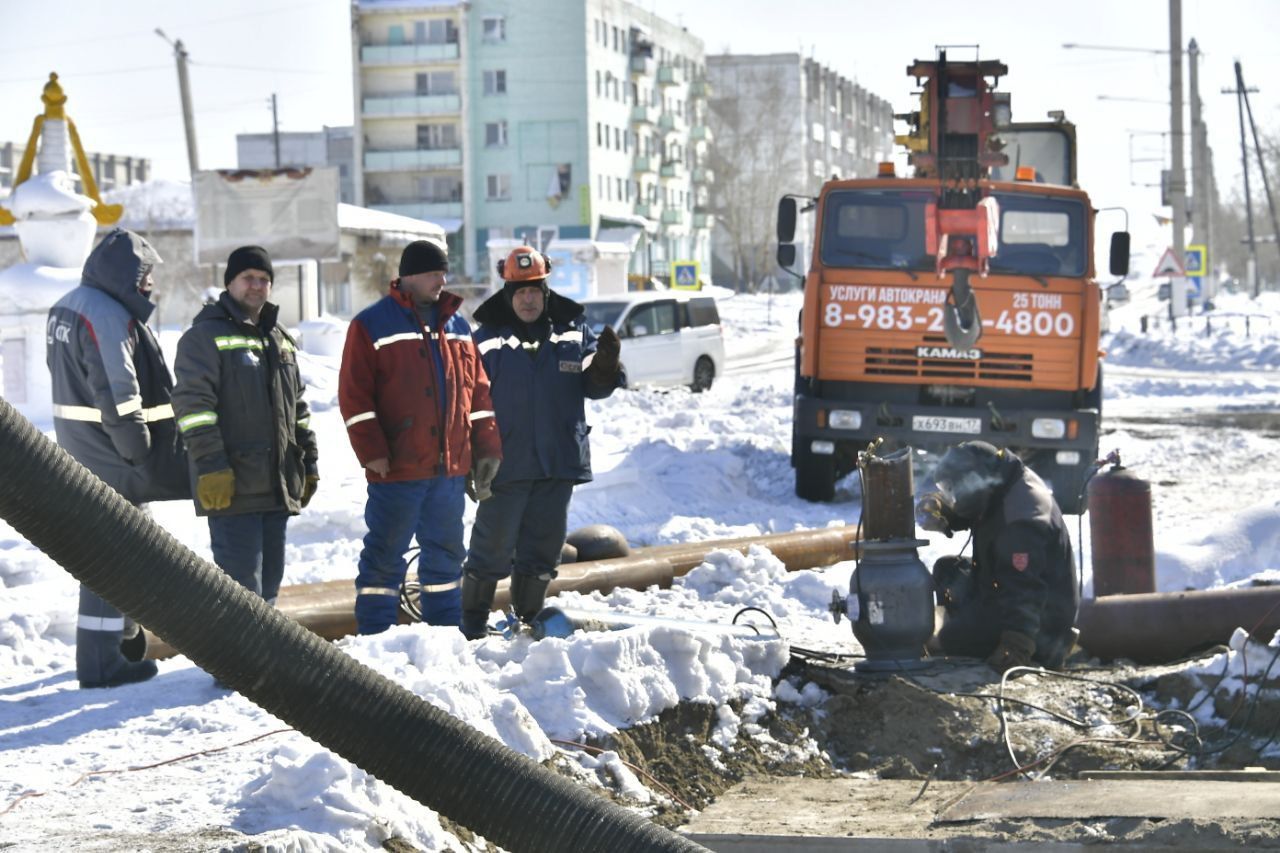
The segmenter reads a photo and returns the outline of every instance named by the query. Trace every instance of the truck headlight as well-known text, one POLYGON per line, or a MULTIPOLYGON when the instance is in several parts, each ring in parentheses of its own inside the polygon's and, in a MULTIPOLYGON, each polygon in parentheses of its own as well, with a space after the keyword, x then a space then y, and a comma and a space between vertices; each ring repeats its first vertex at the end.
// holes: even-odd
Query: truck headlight
POLYGON ((838 429, 855 430, 861 427, 862 419, 859 411, 851 410, 831 410, 828 417, 828 424, 830 428, 838 429))
POLYGON ((1064 419, 1044 418, 1032 420, 1031 431, 1032 436, 1039 439, 1063 439, 1066 433, 1066 425, 1064 419))
POLYGON ((811 452, 818 455, 834 455, 835 451, 835 446, 834 442, 823 440, 815 440, 811 442, 811 452))
POLYGON ((1080 455, 1079 451, 1065 450, 1056 452, 1055 459, 1056 463, 1061 466, 1074 466, 1080 463, 1080 455))

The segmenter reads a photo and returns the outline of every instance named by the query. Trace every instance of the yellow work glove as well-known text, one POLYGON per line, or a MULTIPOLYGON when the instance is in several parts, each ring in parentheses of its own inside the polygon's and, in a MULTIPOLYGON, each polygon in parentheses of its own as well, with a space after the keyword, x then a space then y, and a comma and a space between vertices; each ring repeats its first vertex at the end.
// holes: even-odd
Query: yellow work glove
POLYGON ((234 473, 231 469, 227 468, 198 476, 197 497, 203 509, 209 511, 226 509, 230 506, 235 493, 235 482, 234 473))
POLYGON ((318 475, 307 475, 305 481, 303 491, 300 501, 301 506, 305 508, 317 491, 319 479, 318 475))

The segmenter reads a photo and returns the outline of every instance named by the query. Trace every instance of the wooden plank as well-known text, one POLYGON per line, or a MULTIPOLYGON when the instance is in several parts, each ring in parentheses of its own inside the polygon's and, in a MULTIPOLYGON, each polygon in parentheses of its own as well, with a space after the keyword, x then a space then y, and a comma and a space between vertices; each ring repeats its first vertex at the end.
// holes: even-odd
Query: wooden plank
POLYGON ((1219 820, 1225 818, 1273 819, 1280 814, 1280 783, 1273 782, 1080 780, 978 784, 941 810, 936 819, 941 823, 1013 818, 1086 819, 1122 817, 1219 820))

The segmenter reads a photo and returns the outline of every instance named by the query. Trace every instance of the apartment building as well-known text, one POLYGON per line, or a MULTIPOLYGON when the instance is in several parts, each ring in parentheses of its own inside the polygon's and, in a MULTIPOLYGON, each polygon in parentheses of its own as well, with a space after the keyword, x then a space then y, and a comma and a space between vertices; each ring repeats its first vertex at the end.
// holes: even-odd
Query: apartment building
POLYGON ((632 273, 665 275, 672 260, 709 262, 711 218, 705 212, 707 174, 697 168, 710 138, 705 124, 705 56, 702 40, 624 0, 475 0, 469 1, 357 0, 352 7, 356 110, 354 142, 356 203, 437 222, 448 230, 457 268, 473 279, 487 275, 489 240, 520 239, 545 249, 554 239, 619 239, 633 246, 632 273))
POLYGON ((873 177, 880 162, 893 159, 894 133, 892 104, 825 65, 796 53, 755 55, 726 54, 707 57, 707 77, 712 94, 710 124, 717 138, 712 159, 727 165, 714 188, 713 209, 721 214, 713 239, 713 271, 718 281, 746 288, 758 286, 762 279, 778 274, 772 259, 774 216, 778 199, 785 193, 816 195, 824 181, 832 178, 873 177))

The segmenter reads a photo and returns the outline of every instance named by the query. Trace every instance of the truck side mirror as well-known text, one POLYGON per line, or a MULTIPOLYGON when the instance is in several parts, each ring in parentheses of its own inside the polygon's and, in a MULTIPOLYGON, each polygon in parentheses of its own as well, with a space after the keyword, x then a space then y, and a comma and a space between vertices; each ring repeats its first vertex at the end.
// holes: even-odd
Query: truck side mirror
POLYGON ((1130 234, 1126 231, 1113 232, 1111 239, 1109 265, 1110 273, 1115 276, 1123 277, 1127 275, 1129 271, 1130 247, 1130 234))
POLYGON ((797 208, 796 199, 791 196, 784 196, 779 200, 777 219, 777 239, 780 244, 788 244, 794 242, 797 214, 797 208))
POLYGON ((789 268, 794 265, 796 258, 796 248, 794 243, 779 243, 777 250, 777 261, 779 266, 785 269, 789 268))

